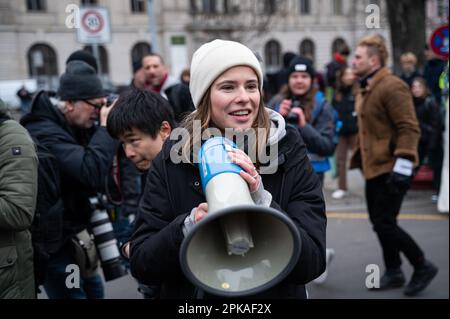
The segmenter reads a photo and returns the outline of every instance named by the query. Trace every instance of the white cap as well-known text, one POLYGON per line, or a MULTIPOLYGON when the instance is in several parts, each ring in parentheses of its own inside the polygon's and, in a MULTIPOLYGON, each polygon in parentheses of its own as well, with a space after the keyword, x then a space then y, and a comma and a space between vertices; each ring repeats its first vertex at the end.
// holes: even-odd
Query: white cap
POLYGON ((262 93, 263 81, 263 74, 261 66, 255 54, 246 46, 237 42, 217 39, 202 45, 194 54, 191 63, 190 70, 191 74, 189 87, 193 102, 196 108, 197 108, 207 90, 218 77, 227 70, 236 66, 248 66, 252 68, 258 77, 260 88, 262 93))

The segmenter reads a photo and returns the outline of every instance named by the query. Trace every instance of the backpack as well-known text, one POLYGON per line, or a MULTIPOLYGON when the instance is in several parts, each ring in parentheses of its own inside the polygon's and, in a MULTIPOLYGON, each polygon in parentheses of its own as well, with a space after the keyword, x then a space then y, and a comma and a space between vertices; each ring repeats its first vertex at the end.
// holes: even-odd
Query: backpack
POLYGON ((61 195, 60 177, 59 168, 55 157, 46 147, 33 137, 36 146, 39 163, 38 168, 38 190, 35 214, 31 229, 34 250, 35 278, 37 285, 43 284, 45 277, 46 269, 51 255, 56 254, 63 245, 63 226, 64 206, 61 195))
MULTIPOLYGON (((311 121, 313 125, 321 113, 327 102, 324 95, 320 92, 318 92, 315 97, 316 102, 315 105, 316 105, 313 109, 311 115, 312 120, 311 121)), ((333 141, 335 145, 337 145, 339 141, 339 137, 343 124, 342 120, 339 117, 339 115, 335 108, 331 107, 332 115, 333 116, 334 132, 333 141)))
MULTIPOLYGON (((331 165, 328 157, 317 156, 314 154, 309 154, 310 160, 314 170, 317 173, 325 173, 331 169, 331 165)), ((311 124, 314 125, 325 106, 327 102, 324 96, 321 92, 318 92, 315 97, 315 106, 312 111, 311 116, 311 124)), ((337 145, 339 140, 339 133, 342 126, 342 121, 339 119, 337 111, 331 107, 333 119, 334 129, 334 134, 333 139, 334 145, 337 145)))

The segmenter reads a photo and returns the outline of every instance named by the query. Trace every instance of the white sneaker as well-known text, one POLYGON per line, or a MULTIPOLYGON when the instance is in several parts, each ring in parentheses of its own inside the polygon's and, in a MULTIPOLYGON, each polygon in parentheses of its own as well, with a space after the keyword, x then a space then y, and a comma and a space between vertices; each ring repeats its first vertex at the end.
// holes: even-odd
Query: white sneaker
POLYGON ((326 268, 324 272, 317 278, 314 280, 312 281, 316 284, 323 284, 326 280, 328 276, 328 269, 331 262, 335 254, 335 253, 334 249, 328 248, 326 250, 326 268))
POLYGON ((347 195, 348 193, 347 191, 340 189, 337 190, 332 193, 332 198, 335 199, 341 199, 347 195))

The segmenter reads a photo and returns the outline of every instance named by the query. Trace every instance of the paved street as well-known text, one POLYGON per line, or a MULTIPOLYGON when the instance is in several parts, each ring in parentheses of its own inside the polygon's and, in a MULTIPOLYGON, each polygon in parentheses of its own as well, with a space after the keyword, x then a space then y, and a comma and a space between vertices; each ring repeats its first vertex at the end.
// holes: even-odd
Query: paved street
MULTIPOLYGON (((366 266, 372 264, 379 265, 381 274, 384 269, 382 262, 380 246, 368 220, 364 200, 364 181, 358 171, 350 171, 349 180, 350 197, 340 200, 331 200, 331 194, 335 187, 336 181, 327 176, 325 183, 325 193, 328 215, 327 246, 334 249, 336 254, 329 268, 329 275, 327 280, 322 286, 311 282, 308 286, 309 297, 315 299, 337 299, 346 298, 353 299, 386 298, 390 299, 405 298, 401 288, 387 291, 368 291, 365 286, 366 278, 369 274, 366 270, 366 266)), ((421 294, 414 298, 449 298, 449 229, 448 214, 439 214, 429 198, 433 194, 429 191, 410 191, 403 205, 400 217, 400 225, 416 239, 425 252, 427 257, 439 267, 439 273, 427 289, 421 294)), ((142 298, 136 289, 137 285, 131 275, 106 283, 106 297, 116 299, 127 299, 142 298)), ((409 280, 413 270, 404 258, 404 273, 409 280)), ((40 298, 45 298, 45 294, 41 294, 40 298)))

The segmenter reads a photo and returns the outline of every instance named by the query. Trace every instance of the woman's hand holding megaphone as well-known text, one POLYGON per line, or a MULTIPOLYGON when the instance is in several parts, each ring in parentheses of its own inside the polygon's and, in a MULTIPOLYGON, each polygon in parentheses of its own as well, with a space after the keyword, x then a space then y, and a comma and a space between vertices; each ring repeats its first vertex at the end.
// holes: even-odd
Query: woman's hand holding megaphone
POLYGON ((207 215, 208 211, 208 204, 206 203, 200 203, 194 211, 193 216, 193 220, 194 224, 198 223, 200 221, 207 215))
POLYGON ((235 148, 234 150, 227 153, 233 163, 241 167, 242 171, 240 172, 240 176, 248 183, 251 194, 258 190, 261 180, 260 176, 250 158, 246 153, 239 149, 235 148))

